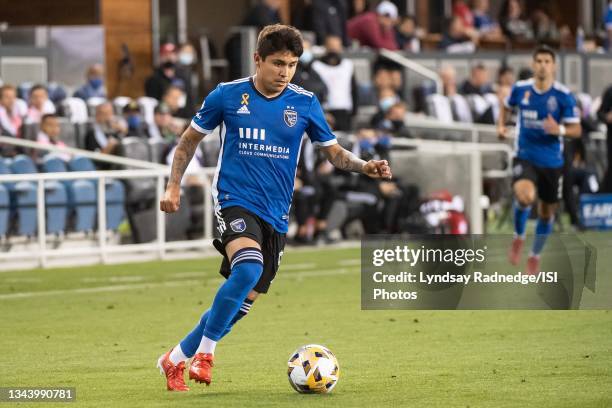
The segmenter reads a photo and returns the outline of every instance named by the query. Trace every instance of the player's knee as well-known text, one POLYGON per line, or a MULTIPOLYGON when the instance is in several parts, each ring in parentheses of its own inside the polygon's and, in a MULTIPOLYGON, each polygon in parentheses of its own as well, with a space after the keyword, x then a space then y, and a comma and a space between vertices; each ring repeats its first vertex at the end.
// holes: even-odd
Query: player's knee
POLYGON ((535 191, 532 189, 528 187, 523 187, 525 188, 519 188, 515 189, 515 194, 516 198, 520 205, 524 206, 528 206, 532 205, 535 200, 535 191))
POLYGON ((263 256, 260 250, 257 248, 250 247, 241 249, 235 253, 231 261, 232 279, 241 285, 252 288, 258 282, 263 270, 263 256))

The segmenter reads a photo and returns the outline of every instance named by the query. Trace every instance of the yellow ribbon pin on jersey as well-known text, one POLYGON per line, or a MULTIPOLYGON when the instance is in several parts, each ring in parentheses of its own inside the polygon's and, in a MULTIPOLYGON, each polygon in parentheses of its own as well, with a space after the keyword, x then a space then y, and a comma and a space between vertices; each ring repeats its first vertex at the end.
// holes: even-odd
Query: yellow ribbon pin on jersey
POLYGON ((244 105, 248 105, 249 94, 248 93, 244 93, 243 95, 242 93, 242 97, 241 104, 244 105))

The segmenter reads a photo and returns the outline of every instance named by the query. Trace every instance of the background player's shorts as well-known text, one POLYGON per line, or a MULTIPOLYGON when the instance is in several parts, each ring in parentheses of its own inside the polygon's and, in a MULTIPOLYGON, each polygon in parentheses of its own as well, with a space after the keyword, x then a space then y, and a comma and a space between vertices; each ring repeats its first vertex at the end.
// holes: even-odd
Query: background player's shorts
POLYGON ((527 179, 533 182, 537 189, 537 193, 540 200, 547 203, 557 203, 562 197, 562 185, 563 179, 562 174, 563 168, 549 168, 539 167, 526 160, 515 158, 513 162, 513 183, 523 179, 527 179))
POLYGON ((241 207, 235 206, 221 210, 221 217, 218 221, 221 232, 221 241, 217 239, 213 241, 213 245, 224 257, 220 269, 220 274, 228 278, 231 272, 230 262, 225 253, 225 245, 235 239, 241 237, 246 237, 254 240, 259 243, 262 251, 264 262, 263 272, 261 277, 253 289, 259 293, 267 293, 271 283, 275 276, 279 266, 286 240, 286 234, 278 232, 269 224, 256 215, 241 207))

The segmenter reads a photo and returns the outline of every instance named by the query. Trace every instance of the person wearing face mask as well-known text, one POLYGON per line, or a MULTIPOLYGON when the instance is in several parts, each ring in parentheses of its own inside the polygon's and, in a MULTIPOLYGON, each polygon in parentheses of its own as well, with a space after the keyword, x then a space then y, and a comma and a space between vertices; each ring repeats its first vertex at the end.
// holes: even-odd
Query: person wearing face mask
POLYGON ((145 121, 143 120, 138 103, 133 101, 126 105, 123 109, 123 116, 127 124, 127 135, 125 136, 149 137, 149 133, 148 128, 145 121))
POLYGON ((99 97, 106 98, 106 90, 104 86, 104 67, 100 64, 94 64, 88 68, 86 76, 87 83, 82 86, 74 93, 74 97, 80 98, 86 101, 90 98, 95 97, 99 97))
POLYGON ((412 137, 405 125, 405 118, 407 111, 407 107, 404 102, 398 101, 393 104, 386 112, 382 120, 374 125, 374 127, 388 134, 400 137, 412 137))
POLYGON ((399 97, 392 87, 389 85, 382 85, 378 91, 378 110, 376 114, 372 117, 370 121, 370 125, 374 128, 379 128, 380 125, 385 118, 385 116, 391 107, 397 103, 401 102, 399 97))
POLYGON ((188 113, 192 116, 195 112, 194 105, 195 95, 197 95, 199 87, 199 79, 197 67, 198 60, 196 51, 193 45, 189 43, 183 43, 179 48, 176 67, 176 75, 184 81, 185 85, 184 90, 185 90, 186 98, 185 109, 189 111, 188 113))
MULTIPOLYGON (((107 154, 117 154, 121 139, 127 134, 128 128, 124 120, 114 116, 112 103, 108 102, 104 102, 96 107, 95 118, 94 122, 87 132, 85 139, 85 146, 86 150, 94 151, 107 154)), ((112 166, 101 162, 97 164, 99 169, 104 170, 110 169, 112 166)))
POLYGON ((297 66, 295 74, 292 80, 293 83, 315 94, 321 103, 325 103, 327 99, 328 90, 326 85, 320 76, 312 67, 314 60, 314 56, 312 52, 310 42, 304 39, 303 46, 304 50, 302 54, 299 58, 299 62, 297 66))
POLYGON ((358 104, 358 97, 356 81, 354 75, 354 67, 351 60, 342 58, 342 41, 340 37, 334 36, 328 36, 325 41, 326 53, 320 60, 312 63, 313 70, 317 72, 325 84, 328 90, 328 101, 322 105, 334 118, 335 128, 334 130, 347 131, 351 129, 351 121, 356 111, 358 104))
POLYGON ((145 82, 145 95, 160 100, 161 100, 168 87, 173 86, 177 86, 184 89, 185 85, 184 81, 177 75, 177 68, 175 63, 171 61, 166 61, 161 64, 145 82))

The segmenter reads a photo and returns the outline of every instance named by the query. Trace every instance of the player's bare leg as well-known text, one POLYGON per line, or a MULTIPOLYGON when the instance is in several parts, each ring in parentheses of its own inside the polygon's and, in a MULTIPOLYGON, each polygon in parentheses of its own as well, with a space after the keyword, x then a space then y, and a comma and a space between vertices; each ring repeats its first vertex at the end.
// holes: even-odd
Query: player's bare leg
POLYGON ((526 179, 520 179, 515 182, 513 186, 515 200, 514 207, 514 223, 515 235, 511 246, 508 252, 508 256, 509 262, 514 266, 519 264, 525 239, 525 230, 527 221, 531 210, 531 206, 535 200, 536 190, 534 183, 530 180, 526 179))
POLYGON ((544 246, 546 240, 548 236, 552 231, 554 220, 554 218, 558 205, 557 203, 547 203, 540 201, 538 209, 538 222, 536 228, 536 234, 534 239, 534 243, 527 262, 527 273, 531 275, 537 274, 540 270, 540 253, 544 246))

